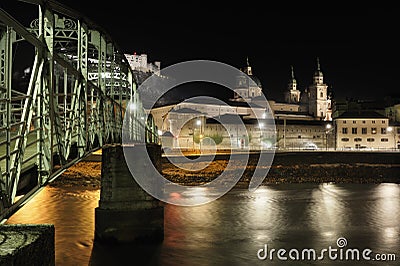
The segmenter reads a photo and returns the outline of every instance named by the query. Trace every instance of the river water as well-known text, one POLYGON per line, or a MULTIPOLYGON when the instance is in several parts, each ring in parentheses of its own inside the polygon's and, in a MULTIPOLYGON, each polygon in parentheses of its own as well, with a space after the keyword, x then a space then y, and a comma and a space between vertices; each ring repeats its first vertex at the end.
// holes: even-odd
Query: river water
MULTIPOLYGON (((55 225, 56 265, 247 265, 337 265, 400 265, 400 184, 384 183, 382 184, 286 184, 262 186, 254 192, 250 192, 245 189, 234 189, 216 201, 198 207, 180 207, 172 205, 165 205, 165 239, 160 245, 105 245, 94 242, 94 208, 98 206, 99 190, 85 190, 81 188, 61 187, 46 187, 8 220, 7 224, 25 224, 50 223, 55 225), (345 254, 349 248, 359 251, 361 261, 355 261, 354 257, 342 255, 340 260, 339 253, 345 254), (302 256, 304 248, 315 250, 317 258, 302 256), (267 246, 267 255, 275 248, 276 252, 262 260, 267 246), (385 262, 374 260, 380 258, 393 261, 392 253, 397 261, 385 262), (361 253, 366 249, 372 250, 364 258, 361 253), (329 248, 333 249, 330 254, 321 251, 329 248), (277 256, 278 248, 287 252, 281 254, 277 256), (295 257, 297 249, 299 257, 295 257)), ((207 197, 207 191, 203 190, 200 196, 207 197)))

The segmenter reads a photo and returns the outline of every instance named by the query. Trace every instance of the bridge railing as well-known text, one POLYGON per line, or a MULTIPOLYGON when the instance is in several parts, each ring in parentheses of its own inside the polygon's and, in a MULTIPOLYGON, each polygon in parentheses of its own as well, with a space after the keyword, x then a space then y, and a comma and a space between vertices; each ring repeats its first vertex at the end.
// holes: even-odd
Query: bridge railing
POLYGON ((135 109, 129 111, 129 132, 138 140, 149 142, 158 142, 157 129, 151 116, 144 120, 145 112, 141 105, 131 69, 124 55, 107 34, 91 22, 76 12, 53 1, 23 0, 38 6, 39 17, 27 28, 20 23, 4 10, 0 9, 0 65, 0 218, 6 217, 37 189, 58 176, 70 166, 105 144, 121 142, 123 121, 127 108, 134 103, 135 109), (30 47, 32 62, 24 82, 16 82, 13 78, 17 67, 15 57, 29 57, 26 52, 17 49, 17 44, 24 42, 30 47), (25 169, 32 166, 37 170, 37 178, 28 192, 16 200, 21 174, 25 169))

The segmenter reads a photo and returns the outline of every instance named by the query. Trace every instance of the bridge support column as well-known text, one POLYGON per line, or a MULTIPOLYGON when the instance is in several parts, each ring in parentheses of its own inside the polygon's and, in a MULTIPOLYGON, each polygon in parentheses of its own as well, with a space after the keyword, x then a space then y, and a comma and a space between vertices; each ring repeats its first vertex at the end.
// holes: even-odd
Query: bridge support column
MULTIPOLYGON (((125 160, 122 145, 118 144, 104 146, 102 150, 102 166, 101 187, 99 207, 95 209, 95 239, 102 242, 121 243, 130 243, 134 242, 151 243, 162 241, 164 237, 164 208, 161 202, 150 195, 139 186, 131 175, 125 160)), ((153 163, 161 172, 161 149, 159 145, 151 144, 147 144, 148 152, 153 161, 153 163)), ((146 171, 146 167, 144 163, 138 161, 136 165, 146 171)))

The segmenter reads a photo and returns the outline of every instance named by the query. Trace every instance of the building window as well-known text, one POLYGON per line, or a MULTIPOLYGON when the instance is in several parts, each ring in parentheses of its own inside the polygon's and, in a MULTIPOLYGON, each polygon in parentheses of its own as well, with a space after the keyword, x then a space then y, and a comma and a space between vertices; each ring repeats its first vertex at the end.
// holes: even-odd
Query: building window
POLYGON ((355 120, 351 121, 354 123, 352 124, 356 124, 356 121, 355 120))
POLYGON ((343 124, 346 124, 347 121, 343 121, 343 124))
POLYGON ((388 142, 388 138, 381 138, 381 142, 388 142))
POLYGON ((360 138, 354 138, 354 141, 357 142, 361 142, 363 140, 360 138))
POLYGON ((374 142, 376 140, 373 138, 367 138, 367 142, 374 142))
POLYGON ((352 134, 357 134, 357 128, 352 128, 352 134))
POLYGON ((364 124, 367 122, 364 120, 361 122, 364 124))
POLYGON ((385 124, 386 121, 384 120, 382 120, 382 124, 385 124))
POLYGON ((386 134, 387 132, 386 133, 386 128, 381 128, 381 134, 386 134))
POLYGON ((348 129, 346 128, 342 128, 342 134, 348 134, 348 129))
POLYGON ((346 142, 350 141, 349 140, 349 138, 342 138, 341 141, 346 142))
POLYGON ((367 134, 367 128, 362 128, 362 134, 367 134))
POLYGON ((371 134, 377 134, 377 128, 371 128, 371 134))
POLYGON ((298 139, 301 139, 301 135, 298 135, 298 139))
POLYGON ((320 92, 320 98, 323 98, 324 95, 323 92, 320 92))
POLYGON ((375 120, 372 120, 372 124, 375 124, 375 120))
POLYGON ((400 127, 398 128, 397 129, 397 134, 400 134, 400 127))

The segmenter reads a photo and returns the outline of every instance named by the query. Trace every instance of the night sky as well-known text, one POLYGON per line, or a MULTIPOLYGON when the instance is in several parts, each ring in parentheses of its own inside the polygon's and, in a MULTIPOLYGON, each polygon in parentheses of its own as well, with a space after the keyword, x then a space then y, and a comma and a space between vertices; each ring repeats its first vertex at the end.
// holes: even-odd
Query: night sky
MULTIPOLYGON (((295 76, 302 91, 311 83, 313 74, 316 68, 316 58, 319 57, 325 81, 336 98, 353 97, 363 99, 374 99, 398 93, 400 50, 399 18, 396 7, 375 3, 359 5, 353 4, 334 5, 321 1, 315 3, 300 1, 296 4, 285 1, 275 1, 272 6, 269 1, 222 2, 218 1, 164 1, 160 3, 153 1, 129 1, 115 0, 106 2, 75 0, 63 0, 59 2, 79 11, 104 28, 115 40, 125 53, 147 53, 149 61, 161 61, 161 66, 165 67, 175 63, 197 59, 216 60, 239 68, 245 66, 247 56, 254 73, 262 82, 264 92, 268 99, 282 100, 290 74, 290 65, 294 66, 295 76)), ((0 5, 11 13, 24 18, 28 17, 20 7, 32 5, 21 3, 15 3, 20 8, 11 7, 11 1, 0 5)))

